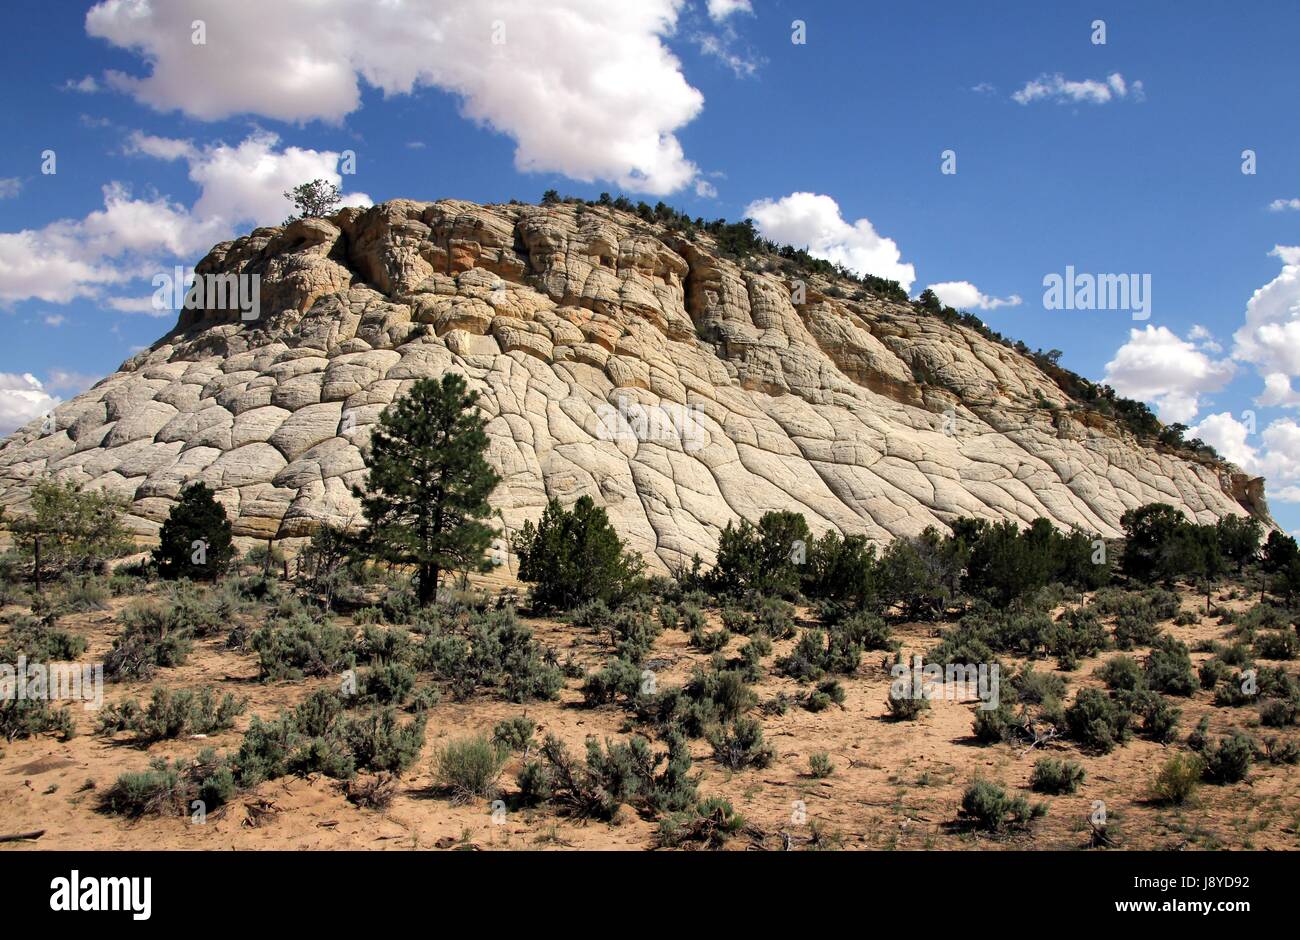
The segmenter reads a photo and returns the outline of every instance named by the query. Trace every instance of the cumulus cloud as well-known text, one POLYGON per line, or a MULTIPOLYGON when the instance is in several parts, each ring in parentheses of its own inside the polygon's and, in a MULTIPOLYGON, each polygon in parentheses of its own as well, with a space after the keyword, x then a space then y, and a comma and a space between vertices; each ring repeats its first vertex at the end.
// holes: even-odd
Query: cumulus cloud
POLYGON ((292 122, 339 121, 360 107, 363 82, 389 95, 406 95, 431 86, 459 96, 464 115, 515 140, 515 165, 521 172, 558 172, 582 181, 610 180, 627 189, 665 195, 687 186, 698 173, 674 134, 701 112, 704 96, 687 82, 676 59, 663 40, 675 31, 682 0, 646 0, 612 3, 607 0, 455 0, 407 5, 360 0, 227 0, 217 5, 206 0, 104 0, 87 12, 87 32, 142 57, 145 75, 107 74, 110 85, 157 109, 211 121, 246 113, 292 122), (191 43, 191 22, 205 20, 206 44, 191 43))
POLYGON ((707 5, 708 14, 714 20, 720 22, 737 12, 753 13, 751 0, 708 0, 707 5))
POLYGON ((1052 75, 1045 74, 1028 82, 1010 97, 1022 106, 1039 101, 1054 101, 1061 104, 1074 104, 1085 103, 1099 105, 1126 98, 1140 101, 1145 96, 1142 81, 1127 82, 1120 73, 1113 73, 1104 80, 1069 80, 1059 73, 1052 75))
POLYGON ((810 254, 845 266, 861 274, 869 274, 898 281, 904 290, 909 290, 915 279, 914 265, 901 261, 901 252, 894 241, 878 234, 869 220, 863 217, 850 224, 843 217, 836 201, 831 196, 806 192, 796 192, 776 200, 764 199, 753 202, 745 210, 746 216, 753 219, 759 232, 770 240, 806 249, 810 254))
POLYGON ((1259 436, 1262 447, 1257 447, 1249 443, 1251 426, 1226 412, 1207 416, 1200 424, 1189 429, 1187 437, 1197 437, 1213 446, 1226 458, 1239 466, 1246 472, 1265 477, 1269 484, 1268 496, 1272 499, 1300 503, 1300 427, 1293 419, 1287 418, 1272 421, 1259 436))
POLYGON ((1214 360, 1193 342, 1180 338, 1167 328, 1148 325, 1142 329, 1132 329, 1128 340, 1107 364, 1104 381, 1122 395, 1154 403, 1161 421, 1186 423, 1194 419, 1200 408, 1200 397, 1222 390, 1235 376, 1235 364, 1228 360, 1214 360))
POLYGON ((1234 335, 1233 357, 1254 364, 1266 379, 1265 397, 1269 397, 1268 382, 1272 383, 1275 395, 1279 393, 1281 380, 1272 376, 1286 377, 1289 388, 1289 378, 1300 373, 1300 247, 1276 246, 1270 254, 1283 260, 1282 270, 1271 282, 1256 290, 1247 304, 1245 322, 1234 335))
POLYGON ((1300 211, 1300 198, 1291 198, 1289 199, 1277 199, 1270 203, 1269 208, 1272 211, 1284 211, 1289 210, 1300 211))
POLYGON ((971 310, 975 309, 990 310, 1006 306, 1018 306, 1023 302, 1020 296, 1014 294, 1007 298, 998 298, 985 295, 973 284, 967 281, 933 283, 927 287, 945 304, 960 310, 971 310))
MULTIPOLYGON (((159 195, 138 199, 120 182, 103 186, 104 206, 80 219, 59 220, 41 228, 0 234, 0 306, 31 298, 62 304, 80 297, 99 297, 104 289, 156 273, 162 259, 188 258, 235 234, 237 226, 279 224, 292 209, 282 193, 306 179, 324 178, 338 185, 343 181, 337 170, 339 153, 280 147, 277 136, 258 132, 237 145, 219 143, 203 148, 181 141, 136 134, 128 142, 128 151, 165 160, 184 159, 201 194, 190 208, 159 195)), ((369 205, 372 201, 363 193, 349 193, 344 200, 345 205, 369 205)), ((115 309, 134 311, 129 304, 115 309)))
POLYGON ((33 420, 47 413, 62 400, 47 393, 41 382, 29 373, 20 374, 0 372, 0 435, 6 435, 33 420))

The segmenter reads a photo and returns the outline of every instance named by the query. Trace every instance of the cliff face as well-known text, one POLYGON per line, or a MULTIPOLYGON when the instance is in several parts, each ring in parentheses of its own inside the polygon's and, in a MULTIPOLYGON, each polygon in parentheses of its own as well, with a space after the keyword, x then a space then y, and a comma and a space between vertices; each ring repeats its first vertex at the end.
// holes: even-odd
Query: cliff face
POLYGON ((136 528, 154 532, 185 482, 202 479, 215 489, 241 535, 264 538, 306 535, 316 523, 361 521, 350 487, 364 482, 364 445, 381 410, 419 378, 454 370, 468 377, 490 419, 490 458, 503 480, 493 499, 507 532, 538 515, 548 496, 593 495, 632 546, 666 565, 697 552, 709 559, 725 522, 779 508, 801 511, 816 532, 831 526, 884 541, 967 515, 1028 520, 1038 516, 1114 536, 1125 509, 1159 499, 1202 522, 1249 510, 1267 518, 1259 481, 1142 446, 1112 423, 1081 411, 1031 360, 970 330, 888 301, 811 277, 801 293, 770 259, 742 267, 723 258, 708 235, 690 240, 606 207, 400 202, 255 231, 215 247, 196 269, 200 275, 258 275, 260 312, 253 321, 228 308, 185 309, 173 331, 95 387, 11 436, 0 449, 0 503, 21 510, 34 478, 50 472, 128 499, 136 528))

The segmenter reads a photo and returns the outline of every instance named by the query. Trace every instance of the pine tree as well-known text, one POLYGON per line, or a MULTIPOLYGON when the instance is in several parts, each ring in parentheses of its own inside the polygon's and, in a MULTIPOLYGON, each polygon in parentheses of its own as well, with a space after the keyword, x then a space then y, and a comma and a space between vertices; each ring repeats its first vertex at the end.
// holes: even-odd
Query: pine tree
POLYGON ((211 579, 223 574, 233 557, 232 530, 224 508, 214 499, 213 492, 205 483, 197 482, 187 487, 171 510, 160 532, 160 543, 153 553, 153 559, 162 577, 169 578, 211 579))
POLYGON ((642 588, 642 561, 627 551, 609 521, 604 508, 596 506, 590 496, 584 495, 577 500, 571 510, 566 510, 552 497, 535 527, 531 521, 526 521, 519 535, 519 580, 534 584, 530 601, 539 608, 571 609, 594 599, 614 607, 642 588))
POLYGON ((449 373, 440 380, 422 379, 406 395, 384 410, 370 442, 368 493, 355 490, 369 524, 365 540, 372 554, 387 561, 417 566, 418 599, 422 607, 434 601, 441 571, 485 567, 484 555, 494 531, 480 521, 490 514, 488 498, 500 480, 483 456, 488 444, 484 418, 476 411, 478 392, 468 392, 464 377, 449 373))

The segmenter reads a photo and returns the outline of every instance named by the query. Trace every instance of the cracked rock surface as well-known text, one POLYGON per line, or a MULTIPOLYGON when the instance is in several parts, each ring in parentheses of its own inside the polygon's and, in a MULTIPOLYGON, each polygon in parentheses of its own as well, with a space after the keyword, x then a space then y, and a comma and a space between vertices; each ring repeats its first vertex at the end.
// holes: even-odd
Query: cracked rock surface
POLYGON ((268 229, 216 246, 196 267, 200 275, 241 274, 260 278, 260 317, 245 322, 237 309, 185 309, 172 332, 88 391, 13 434, 0 447, 0 503, 21 513, 34 480, 45 473, 117 494, 130 504, 130 522, 140 533, 156 532, 184 484, 199 479, 211 486, 243 537, 302 537, 320 522, 360 524, 352 487, 365 483, 365 443, 381 411, 420 378, 458 371, 482 394, 492 462, 503 479, 492 500, 507 535, 539 514, 548 497, 593 496, 631 546, 664 567, 697 553, 711 560, 723 525, 779 508, 803 512, 815 532, 832 527, 883 542, 968 515, 1029 521, 1038 516, 1112 537, 1125 510, 1152 501, 1170 502, 1201 523, 1251 510, 1267 520, 1261 485, 1224 464, 1198 462, 1143 446, 1114 423, 1081 409, 1029 359, 968 329, 832 281, 808 276, 802 304, 774 259, 734 263, 704 234, 691 239, 606 207, 395 201, 268 229))

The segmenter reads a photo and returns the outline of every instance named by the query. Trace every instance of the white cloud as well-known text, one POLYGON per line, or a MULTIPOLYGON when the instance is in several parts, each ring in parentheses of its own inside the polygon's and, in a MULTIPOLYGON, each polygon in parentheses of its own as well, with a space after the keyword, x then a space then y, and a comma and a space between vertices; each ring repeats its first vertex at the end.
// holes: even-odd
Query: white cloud
POLYGON ((984 294, 973 284, 967 281, 943 282, 929 285, 928 289, 934 292, 943 303, 959 310, 970 310, 974 309, 989 310, 1007 306, 1018 306, 1023 302, 1020 296, 1014 294, 1005 299, 993 297, 984 294))
POLYGON ((53 391, 62 391, 74 395, 78 394, 92 386, 101 377, 55 368, 48 371, 45 387, 53 391))
POLYGON ((20 374, 0 372, 0 435, 6 435, 33 420, 47 413, 62 400, 48 394, 40 381, 29 373, 20 374))
POLYGON ((68 79, 63 86, 64 90, 90 94, 100 90, 100 86, 93 76, 88 75, 79 80, 68 79))
POLYGON ((699 47, 703 54, 716 58, 729 68, 737 78, 749 77, 757 73, 761 60, 751 52, 744 54, 736 51, 734 47, 737 40, 733 30, 727 27, 721 35, 702 33, 694 35, 692 39, 699 47))
POLYGON ((717 190, 715 186, 703 178, 695 180, 694 190, 697 196, 708 199, 712 199, 717 197, 717 190))
POLYGON ((1161 421, 1186 423, 1194 419, 1200 408, 1200 396, 1219 391, 1229 383, 1235 374, 1235 365, 1229 360, 1213 360, 1191 342, 1181 339, 1167 328, 1147 325, 1144 329, 1132 329, 1128 340, 1107 364, 1104 381, 1122 395, 1155 403, 1161 421))
POLYGON ((1283 260, 1283 269, 1272 281, 1255 291, 1247 304, 1245 322, 1234 335, 1233 357, 1254 364, 1266 378, 1265 399, 1279 394, 1281 388, 1279 376, 1289 378, 1300 374, 1300 247, 1276 246, 1270 254, 1283 260), (1269 381, 1274 391, 1269 391, 1269 381))
POLYGON ((836 201, 830 196, 808 192, 796 192, 776 200, 764 199, 753 202, 745 210, 746 216, 752 218, 761 234, 772 241, 807 249, 810 254, 845 266, 855 271, 898 281, 904 290, 909 290, 915 279, 914 265, 901 261, 901 253, 894 241, 878 234, 869 220, 863 217, 850 224, 843 217, 836 201))
POLYGON ((1265 407, 1300 407, 1300 394, 1295 391, 1291 384, 1291 377, 1283 373, 1270 373, 1264 376, 1264 390, 1255 400, 1256 404, 1265 407))
POLYGON ((66 321, 66 317, 60 314, 50 314, 44 316, 43 321, 46 325, 53 327, 59 327, 66 321))
POLYGON ((1272 211, 1280 211, 1289 210, 1300 211, 1300 198, 1291 198, 1289 199, 1277 199, 1270 203, 1269 208, 1272 211))
POLYGON ((971 87, 970 90, 978 94, 990 95, 995 94, 997 90, 995 85, 987 82, 981 82, 971 87))
POLYGON ((0 199, 11 198, 15 197, 20 193, 22 186, 22 180, 17 177, 9 177, 7 178, 0 178, 0 199))
POLYGON ((1010 97, 1019 104, 1025 105, 1042 100, 1052 100, 1064 104, 1088 103, 1098 105, 1129 97, 1140 102, 1145 97, 1142 81, 1127 82, 1120 73, 1112 73, 1104 81, 1094 80, 1075 81, 1066 79, 1061 73, 1050 75, 1045 74, 1028 82, 1010 97))
POLYGON ((708 0, 707 5, 708 14, 715 21, 721 22, 730 16, 738 12, 753 13, 751 0, 708 0))
POLYGON ((110 84, 161 111, 177 110, 206 121, 248 113, 296 123, 318 119, 336 123, 361 106, 362 81, 388 95, 407 95, 428 86, 459 95, 464 116, 511 137, 516 142, 515 165, 522 172, 558 172, 582 181, 611 180, 626 189, 664 195, 687 186, 697 174, 675 134, 702 110, 703 95, 687 83, 677 59, 663 41, 675 31, 682 0, 644 0, 614 3, 603 0, 445 0, 439 3, 403 4, 370 0, 225 0, 218 5, 206 0, 104 0, 86 14, 87 33, 139 54, 148 69, 144 76, 109 73, 110 84), (192 20, 206 20, 206 46, 190 43, 192 20))
POLYGON ((1268 494, 1270 498, 1286 501, 1300 501, 1300 427, 1290 418, 1276 420, 1269 424, 1259 436, 1262 446, 1258 448, 1248 443, 1250 427, 1227 412, 1208 416, 1198 425, 1189 429, 1187 438, 1198 437, 1213 446, 1225 457, 1249 473, 1265 477, 1269 484, 1268 494))
MULTIPOLYGON (((198 149, 186 142, 133 134, 129 145, 135 152, 168 160, 186 159, 190 178, 199 186, 200 196, 189 209, 162 196, 135 199, 121 183, 104 186, 104 207, 78 220, 60 220, 39 229, 0 234, 0 305, 33 298, 57 304, 100 295, 103 289, 154 274, 160 267, 159 258, 192 259, 218 241, 232 237, 240 224, 269 225, 281 223, 292 209, 282 193, 302 181, 321 177, 339 186, 343 181, 337 170, 339 154, 291 147, 279 150, 276 135, 258 132, 234 147, 221 143, 198 149)), ((363 193, 349 193, 342 202, 346 205, 369 205, 372 201, 363 193)), ((115 309, 135 310, 110 300, 115 309)))

